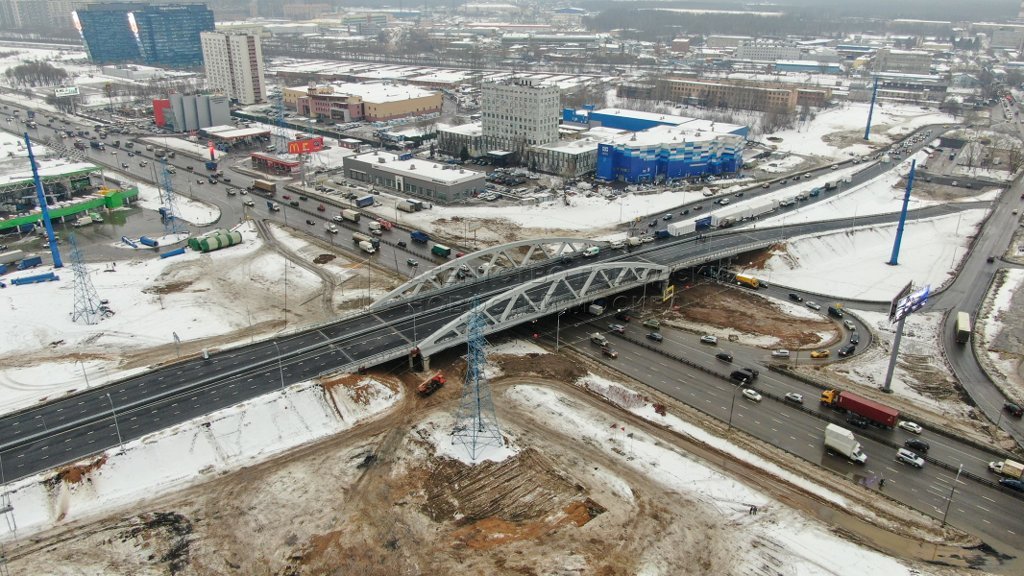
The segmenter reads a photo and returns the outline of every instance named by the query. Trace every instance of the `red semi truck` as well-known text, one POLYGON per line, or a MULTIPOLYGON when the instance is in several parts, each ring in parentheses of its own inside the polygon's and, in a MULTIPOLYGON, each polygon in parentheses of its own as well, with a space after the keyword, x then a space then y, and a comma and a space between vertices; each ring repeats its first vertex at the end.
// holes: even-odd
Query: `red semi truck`
POLYGON ((850 392, 835 390, 824 390, 821 395, 821 404, 848 411, 859 415, 879 425, 892 428, 896 424, 900 414, 897 410, 850 392))

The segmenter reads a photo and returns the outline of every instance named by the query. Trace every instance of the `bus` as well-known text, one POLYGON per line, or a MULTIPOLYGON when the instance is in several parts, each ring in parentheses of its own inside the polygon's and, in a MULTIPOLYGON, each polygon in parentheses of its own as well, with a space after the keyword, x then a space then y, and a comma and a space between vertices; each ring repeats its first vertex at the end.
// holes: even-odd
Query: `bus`
POLYGON ((966 343, 969 339, 972 331, 969 314, 962 311, 957 312, 957 317, 955 327, 956 342, 960 344, 966 343))

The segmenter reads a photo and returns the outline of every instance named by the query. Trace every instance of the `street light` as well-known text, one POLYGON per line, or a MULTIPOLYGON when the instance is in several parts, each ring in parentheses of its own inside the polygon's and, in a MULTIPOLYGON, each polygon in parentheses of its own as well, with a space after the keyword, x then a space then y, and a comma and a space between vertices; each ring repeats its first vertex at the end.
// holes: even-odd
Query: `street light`
POLYGON ((557 314, 556 319, 556 353, 558 352, 559 348, 560 324, 560 320, 561 316, 565 314, 568 310, 563 310, 557 314))
POLYGON ((122 437, 120 432, 115 408, 109 391, 106 395, 110 403, 116 431, 122 454, 124 449, 122 437))
POLYGON ((737 385, 732 396, 732 401, 731 401, 729 418, 728 423, 728 429, 731 430, 733 416, 736 396, 737 392, 748 382, 744 378, 739 385, 737 385))
POLYGON ((280 349, 276 341, 277 340, 272 340, 272 344, 273 343, 277 351, 277 357, 279 365, 279 370, 281 385, 281 390, 284 391, 285 385, 283 375, 283 367, 280 349))
POLYGON ((950 494, 947 500, 947 504, 944 511, 942 521, 943 527, 946 523, 946 519, 955 491, 955 486, 959 478, 963 468, 963 464, 960 464, 958 471, 953 484, 951 488, 950 494))

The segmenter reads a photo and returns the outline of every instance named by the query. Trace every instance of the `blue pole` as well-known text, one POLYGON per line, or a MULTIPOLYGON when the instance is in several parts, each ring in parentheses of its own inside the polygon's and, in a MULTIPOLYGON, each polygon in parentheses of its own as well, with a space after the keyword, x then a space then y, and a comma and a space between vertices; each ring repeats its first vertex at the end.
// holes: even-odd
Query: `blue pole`
POLYGON ((24 138, 33 175, 33 179, 42 216, 42 221, 47 232, 54 268, 62 268, 63 266, 53 229, 44 192, 28 133, 24 132, 24 138))
POLYGON ((908 210, 908 206, 913 183, 916 165, 916 160, 912 160, 910 171, 908 176, 908 180, 897 230, 897 232, 893 247, 889 265, 898 265, 898 257, 903 233, 908 210))
POLYGON ((873 110, 875 106, 877 94, 878 84, 878 80, 877 76, 874 80, 873 90, 872 95, 864 138, 866 140, 870 139, 869 138, 872 118, 873 114, 873 110))

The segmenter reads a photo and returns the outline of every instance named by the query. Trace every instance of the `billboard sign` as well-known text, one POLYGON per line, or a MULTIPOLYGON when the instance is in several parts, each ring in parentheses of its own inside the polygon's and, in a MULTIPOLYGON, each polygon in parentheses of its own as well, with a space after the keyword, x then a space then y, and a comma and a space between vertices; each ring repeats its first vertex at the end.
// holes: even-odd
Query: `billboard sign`
POLYGON ((930 293, 930 285, 928 285, 911 293, 898 300, 892 314, 892 321, 897 322, 909 314, 917 311, 926 304, 930 293))
POLYGON ((61 87, 55 88, 54 93, 55 97, 61 98, 59 97, 75 96, 80 94, 78 87, 74 86, 68 87, 61 87))
POLYGON ((324 146, 323 137, 316 137, 297 140, 288 142, 288 154, 302 154, 316 152, 323 150, 324 146))

